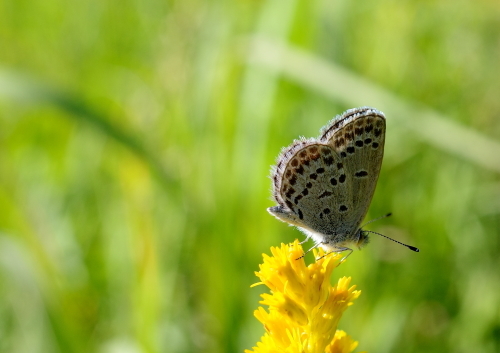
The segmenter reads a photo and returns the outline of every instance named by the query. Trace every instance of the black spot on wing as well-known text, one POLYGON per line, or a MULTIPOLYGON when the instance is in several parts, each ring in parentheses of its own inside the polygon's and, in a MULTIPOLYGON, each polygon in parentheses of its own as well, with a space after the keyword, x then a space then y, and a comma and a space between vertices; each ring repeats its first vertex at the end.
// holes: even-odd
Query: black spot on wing
POLYGON ((325 191, 317 197, 319 198, 317 199, 319 199, 326 197, 331 196, 333 193, 329 191, 325 191))
POLYGON ((324 163, 328 166, 332 165, 334 161, 334 158, 331 156, 323 158, 324 163))
POLYGON ((359 171, 354 174, 356 178, 357 177, 360 178, 360 177, 364 177, 368 175, 368 172, 363 170, 362 170, 360 171, 359 171))

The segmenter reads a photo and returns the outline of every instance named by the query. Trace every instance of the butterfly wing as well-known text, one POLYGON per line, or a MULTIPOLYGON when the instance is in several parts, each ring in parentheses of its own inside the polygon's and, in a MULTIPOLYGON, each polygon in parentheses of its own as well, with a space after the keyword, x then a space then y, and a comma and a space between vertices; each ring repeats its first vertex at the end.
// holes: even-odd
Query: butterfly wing
POLYGON ((350 203, 353 208, 345 213, 344 222, 345 231, 353 235, 357 231, 367 212, 373 196, 381 167, 385 140, 385 116, 376 109, 364 107, 347 111, 324 128, 319 139, 322 143, 326 143, 333 148, 340 157, 346 173, 346 184, 349 190, 347 192, 350 196, 350 203))
MULTIPOLYGON (((343 209, 339 206, 352 207, 352 203, 345 187, 346 177, 340 157, 330 145, 318 143, 315 139, 297 141, 282 152, 273 175, 274 192, 273 196, 280 206, 270 207, 269 212, 282 220, 318 234, 327 235, 333 235, 343 222, 343 209)), ((320 237, 316 240, 324 241, 320 237)))

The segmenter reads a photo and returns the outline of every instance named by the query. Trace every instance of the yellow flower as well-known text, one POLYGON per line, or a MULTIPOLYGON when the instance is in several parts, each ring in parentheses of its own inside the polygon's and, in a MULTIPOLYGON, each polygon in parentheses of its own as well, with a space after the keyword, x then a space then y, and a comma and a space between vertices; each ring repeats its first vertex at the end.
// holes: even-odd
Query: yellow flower
POLYGON ((275 247, 270 248, 273 256, 263 255, 264 263, 260 265, 260 271, 255 273, 262 281, 254 285, 264 284, 271 289, 271 294, 263 294, 261 304, 268 305, 268 311, 260 306, 254 313, 257 319, 264 325, 266 332, 255 348, 244 352, 266 353, 270 352, 303 353, 350 353, 357 347, 358 343, 350 338, 345 332, 336 329, 342 314, 360 294, 353 285, 349 287, 351 278, 342 277, 335 286, 331 286, 330 279, 333 269, 337 267, 343 255, 339 254, 330 254, 325 257, 322 251, 315 252, 315 256, 320 258, 314 263, 306 267, 301 246, 297 239, 292 245, 281 244, 281 248, 275 247))

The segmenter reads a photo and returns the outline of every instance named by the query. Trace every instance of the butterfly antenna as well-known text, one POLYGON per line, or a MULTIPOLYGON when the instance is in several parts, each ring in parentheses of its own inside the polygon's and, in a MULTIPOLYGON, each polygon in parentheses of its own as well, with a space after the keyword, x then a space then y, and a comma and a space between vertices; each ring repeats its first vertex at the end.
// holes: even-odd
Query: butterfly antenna
POLYGON ((365 230, 362 232, 367 232, 379 235, 386 238, 390 240, 406 247, 415 252, 419 252, 420 250, 416 247, 400 242, 394 239, 380 233, 375 232, 373 231, 365 230))
POLYGON ((387 213, 387 214, 377 218, 369 221, 361 226, 360 228, 362 228, 367 225, 374 222, 384 218, 390 217, 393 214, 391 213, 387 213))

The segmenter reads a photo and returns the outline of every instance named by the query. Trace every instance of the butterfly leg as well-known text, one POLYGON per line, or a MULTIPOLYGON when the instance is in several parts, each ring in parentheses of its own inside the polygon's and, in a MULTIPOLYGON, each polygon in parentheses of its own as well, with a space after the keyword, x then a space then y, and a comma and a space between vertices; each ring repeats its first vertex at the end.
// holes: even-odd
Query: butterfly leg
MULTIPOLYGON (((316 259, 316 261, 317 261, 323 258, 328 255, 333 253, 337 253, 345 251, 349 251, 349 253, 342 258, 339 263, 339 264, 343 262, 347 259, 347 257, 351 255, 353 251, 353 249, 346 247, 340 247, 327 253, 316 259)), ((317 243, 303 254, 303 255, 296 259, 297 260, 306 257, 304 256, 312 250, 318 247, 322 243, 317 243)))
POLYGON ((306 235, 306 237, 303 241, 299 243, 301 245, 308 241, 310 238, 309 234, 307 237, 306 235))
POLYGON ((321 259, 326 256, 332 253, 337 253, 345 251, 349 251, 349 253, 343 257, 340 261, 341 264, 347 257, 351 255, 353 251, 351 248, 345 247, 340 247, 325 254, 317 259, 316 260, 316 261, 321 259))
MULTIPOLYGON (((316 244, 308 250, 307 251, 303 253, 304 254, 295 260, 298 260, 305 257, 305 255, 311 251, 312 250, 318 247, 321 244, 317 243, 319 244, 316 244)), ((305 241, 309 240, 308 239, 307 237, 305 241)), ((300 244, 302 244, 301 242, 300 244)))
POLYGON ((339 264, 345 261, 349 255, 350 256, 352 254, 353 250, 350 248, 344 247, 346 248, 342 248, 342 251, 348 250, 350 252, 341 259, 339 264))

